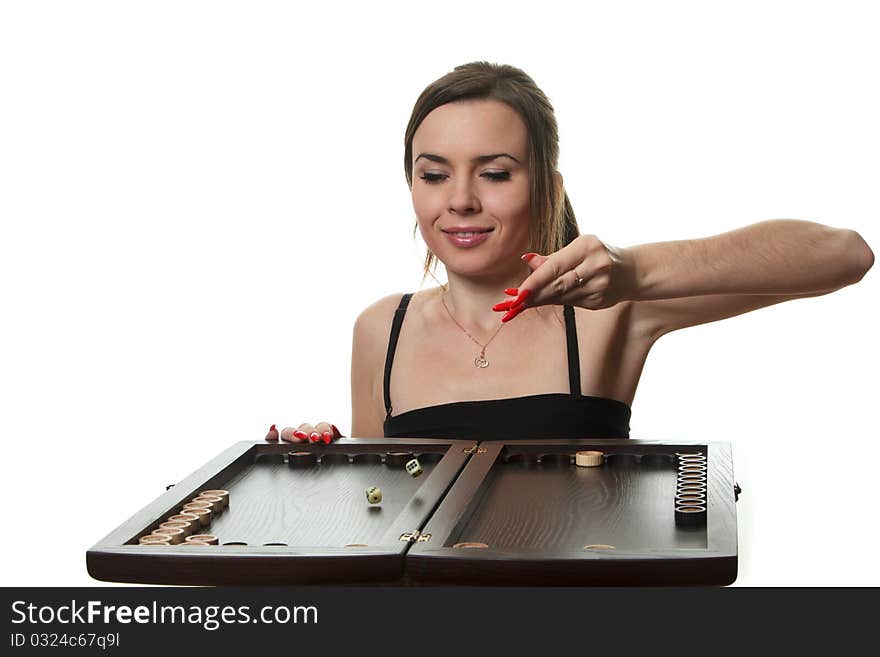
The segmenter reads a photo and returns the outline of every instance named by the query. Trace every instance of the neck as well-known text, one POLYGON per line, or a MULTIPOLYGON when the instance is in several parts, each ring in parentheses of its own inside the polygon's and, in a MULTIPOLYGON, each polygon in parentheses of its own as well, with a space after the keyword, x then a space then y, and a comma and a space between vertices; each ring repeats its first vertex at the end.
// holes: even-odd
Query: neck
POLYGON ((462 276, 453 272, 448 272, 448 283, 445 295, 445 303, 455 320, 470 332, 477 339, 488 339, 499 328, 503 314, 492 310, 492 306, 511 297, 504 294, 504 289, 511 287, 518 287, 528 275, 521 265, 513 270, 490 278, 476 278, 462 276))

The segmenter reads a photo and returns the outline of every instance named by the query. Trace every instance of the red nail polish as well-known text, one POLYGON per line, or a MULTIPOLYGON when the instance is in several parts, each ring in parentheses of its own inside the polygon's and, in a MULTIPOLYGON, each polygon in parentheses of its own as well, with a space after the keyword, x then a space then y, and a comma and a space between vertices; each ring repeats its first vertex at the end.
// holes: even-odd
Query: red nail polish
POLYGON ((504 290, 504 294, 511 296, 517 296, 518 294, 518 288, 508 288, 504 290))
POLYGON ((536 257, 539 254, 535 253, 526 253, 520 258, 526 262, 530 262, 532 258, 536 257))
POLYGON ((317 432, 313 432, 309 435, 309 439, 313 442, 317 442, 321 437, 317 432))
POLYGON ((299 439, 305 439, 309 436, 306 433, 300 430, 295 430, 293 433, 294 436, 299 439))
POLYGON ((334 433, 334 437, 338 438, 343 436, 339 430, 335 425, 331 424, 331 428, 332 428, 334 433))
POLYGON ((531 290, 526 289, 521 291, 515 300, 514 304, 524 304, 532 293, 531 290))
POLYGON ((510 301, 501 302, 493 306, 492 309, 494 311, 504 311, 509 309, 514 302, 513 300, 508 300, 510 301))
POLYGON ((325 444, 330 444, 332 440, 332 436, 331 432, 327 431, 324 431, 322 435, 322 439, 325 444))
POLYGON ((506 322, 511 320, 526 309, 524 306, 515 306, 502 318, 502 322, 506 322))
POLYGON ((510 312, 515 313, 509 318, 511 319, 524 309, 523 304, 519 303, 513 303, 509 309, 510 312))

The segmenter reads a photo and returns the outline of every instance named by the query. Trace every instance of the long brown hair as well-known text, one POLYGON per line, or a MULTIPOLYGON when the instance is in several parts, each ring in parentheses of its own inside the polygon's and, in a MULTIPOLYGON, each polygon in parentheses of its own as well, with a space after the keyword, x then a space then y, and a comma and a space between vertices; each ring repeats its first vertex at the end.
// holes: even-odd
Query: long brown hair
MULTIPOLYGON (((526 73, 516 67, 480 61, 461 65, 427 86, 416 100, 405 134, 404 168, 408 187, 412 190, 412 143, 417 129, 426 116, 437 107, 452 102, 466 100, 494 99, 505 103, 520 115, 526 125, 528 137, 528 162, 530 193, 530 250, 545 255, 555 252, 572 241, 580 234, 572 207, 560 179, 556 175, 559 154, 558 129, 553 107, 544 93, 526 73)), ((436 266, 436 256, 428 249, 426 256, 422 281, 436 266)), ((416 221, 414 236, 418 226, 416 221)))

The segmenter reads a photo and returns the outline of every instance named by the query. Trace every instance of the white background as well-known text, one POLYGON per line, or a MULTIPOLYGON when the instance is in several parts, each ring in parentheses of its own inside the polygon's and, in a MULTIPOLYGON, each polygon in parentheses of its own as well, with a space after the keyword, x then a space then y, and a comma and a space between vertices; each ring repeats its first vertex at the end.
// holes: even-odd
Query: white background
MULTIPOLYGON (((2 447, 0 581, 3 585, 89 585, 85 550, 140 508, 235 441, 263 438, 267 427, 327 419, 347 433, 350 426, 349 366, 352 322, 364 307, 385 294, 418 290, 424 245, 412 236, 414 215, 403 172, 403 133, 421 89, 459 64, 482 59, 523 68, 551 98, 560 125, 561 170, 582 231, 619 246, 707 236, 770 218, 798 218, 856 230, 878 250, 880 154, 880 20, 871 2, 552 2, 332 3, 312 10, 290 2, 5 2, 0 9, 0 238, 2 447)), ((740 570, 737 585, 878 585, 876 390, 878 276, 872 270, 861 283, 824 297, 796 301, 665 336, 652 351, 633 405, 632 438, 730 441, 743 494, 738 505, 740 570)))

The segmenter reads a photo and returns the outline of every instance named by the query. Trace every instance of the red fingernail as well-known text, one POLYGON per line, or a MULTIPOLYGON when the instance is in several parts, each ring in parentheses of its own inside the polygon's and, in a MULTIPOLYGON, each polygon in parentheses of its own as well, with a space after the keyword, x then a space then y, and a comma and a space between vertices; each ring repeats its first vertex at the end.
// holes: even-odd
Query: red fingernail
POLYGON ((530 262, 530 260, 538 255, 537 253, 527 253, 520 257, 520 258, 526 262, 530 262))
POLYGON ((334 437, 342 437, 342 435, 338 428, 335 425, 331 424, 334 433, 334 437))
POLYGON ((492 308, 493 311, 504 311, 509 309, 511 305, 515 303, 514 299, 508 301, 502 302, 495 305, 492 308))
POLYGON ((526 289, 521 291, 515 300, 514 304, 524 304, 529 297, 533 291, 526 289))
POLYGON ((296 438, 303 439, 307 438, 308 436, 306 433, 300 430, 294 430, 293 434, 296 438))
POLYGON ((508 288, 504 290, 504 293, 511 296, 517 296, 518 292, 518 288, 508 288))
POLYGON ((501 322, 506 322, 511 320, 526 309, 524 306, 516 306, 507 312, 504 317, 503 316, 501 322))
POLYGON ((313 442, 317 442, 321 437, 317 432, 313 432, 309 435, 309 439, 313 442))
POLYGON ((322 435, 322 439, 325 444, 330 444, 332 441, 332 435, 329 431, 325 431, 322 435))

